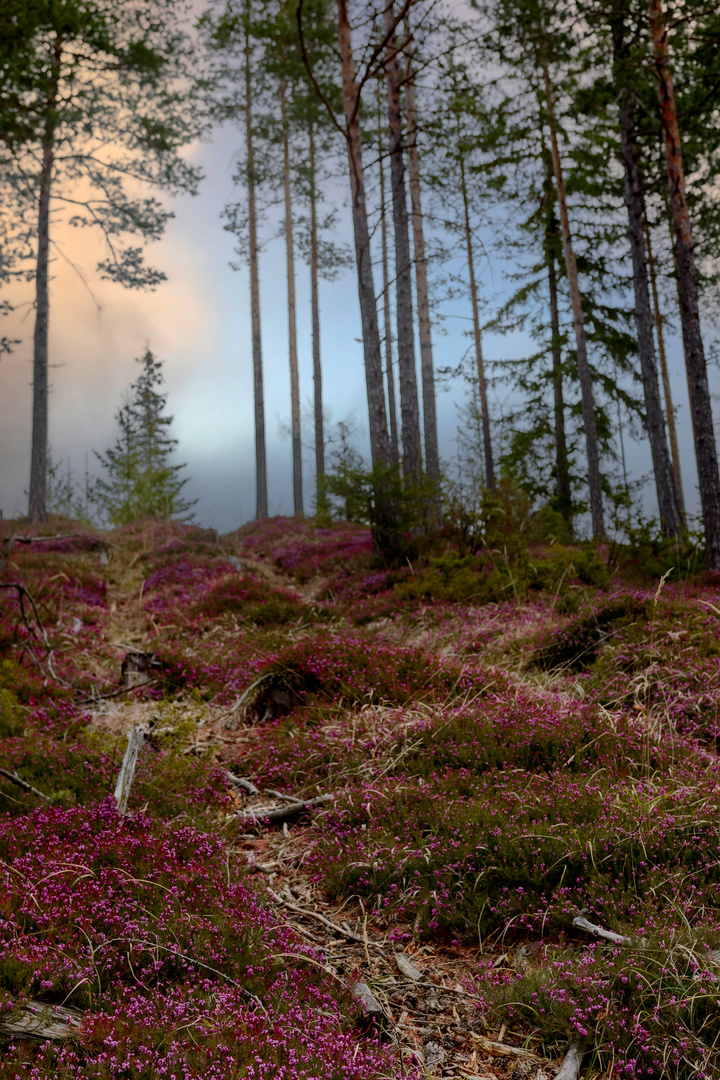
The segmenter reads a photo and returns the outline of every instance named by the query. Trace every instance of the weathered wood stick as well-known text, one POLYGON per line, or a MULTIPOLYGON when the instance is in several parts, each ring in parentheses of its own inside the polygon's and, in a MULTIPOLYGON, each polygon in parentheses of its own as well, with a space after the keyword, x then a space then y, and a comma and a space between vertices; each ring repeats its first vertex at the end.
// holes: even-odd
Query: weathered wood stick
POLYGON ((83 1018, 83 1013, 75 1009, 32 1002, 27 1002, 17 1006, 0 1019, 0 1031, 2 1035, 18 1038, 32 1038, 40 1040, 64 1040, 77 1033, 83 1018))
POLYGON ((609 941, 615 944, 631 944, 631 939, 625 936, 609 931, 598 925, 591 923, 581 914, 573 918, 573 925, 577 928, 582 929, 596 937, 609 941))
POLYGON ((542 1061, 543 1059, 531 1051, 521 1047, 512 1047, 502 1043, 491 1040, 470 1030, 469 1034, 472 1040, 478 1044, 485 1051, 493 1056, 506 1056, 531 1061, 542 1061))
POLYGON ((309 917, 318 921, 341 936, 354 942, 362 944, 364 939, 350 930, 340 926, 318 912, 308 909, 302 907, 286 900, 269 888, 270 893, 277 901, 290 910, 301 915, 309 917))
POLYGON ((578 1075, 585 1055, 585 1046, 579 1041, 575 1041, 569 1046, 562 1063, 560 1069, 556 1075, 555 1080, 577 1080, 578 1075))
POLYGON ((327 794, 276 809, 249 811, 239 814, 240 819, 247 822, 255 822, 266 820, 275 823, 285 821, 299 815, 302 811, 334 801, 334 794, 327 794))
POLYGON ((248 794, 253 796, 260 794, 259 789, 249 780, 245 778, 239 777, 228 771, 227 775, 231 783, 235 786, 240 788, 248 794))
POLYGON ((22 779, 16 772, 12 773, 0 767, 0 774, 23 789, 34 794, 47 802, 49 797, 22 779))
POLYGON ((128 736, 128 744, 117 781, 114 794, 120 816, 125 814, 134 777, 138 756, 145 740, 145 731, 140 727, 135 727, 128 736))
POLYGON ((265 794, 269 795, 272 797, 286 800, 292 803, 302 803, 303 800, 291 795, 284 794, 270 789, 264 789, 265 794))

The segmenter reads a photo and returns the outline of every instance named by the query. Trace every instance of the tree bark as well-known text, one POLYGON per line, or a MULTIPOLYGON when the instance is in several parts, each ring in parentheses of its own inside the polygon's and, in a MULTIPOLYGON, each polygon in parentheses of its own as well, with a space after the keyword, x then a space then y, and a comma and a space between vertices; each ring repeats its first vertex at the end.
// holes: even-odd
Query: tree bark
MULTIPOLYGON (((624 168, 624 190, 628 219, 628 232, 632 257, 635 306, 635 320, 638 338, 638 349, 645 402, 646 424, 651 450, 662 530, 669 536, 677 536, 681 529, 682 521, 670 459, 667 448, 653 336, 653 328, 648 281, 648 273, 643 224, 643 197, 639 171, 635 122, 632 111, 628 106, 625 91, 619 110, 621 145, 624 168)), ((616 53, 618 49, 617 38, 614 34, 616 53)))
MULTIPOLYGON (((253 133, 251 48, 249 26, 245 27, 245 105, 249 249, 254 405, 256 472, 256 517, 260 519, 268 517, 265 431, 263 373, 258 252, 254 138, 253 133)), ((246 19, 249 24, 249 3, 246 10, 246 19)))
POLYGON ((293 227, 288 114, 287 116, 287 81, 284 74, 280 80, 280 101, 282 132, 286 254, 287 269, 288 337, 291 392, 291 413, 294 514, 299 517, 303 517, 302 459, 297 341, 293 227))
POLYGON ((422 473, 422 463, 414 336, 411 267, 403 156, 400 90, 393 0, 386 0, 384 16, 387 44, 385 64, 388 106, 389 146, 395 251, 397 336, 401 413, 401 431, 404 472, 406 483, 419 480, 422 473))
POLYGON ((420 350, 426 473, 437 489, 437 510, 439 514, 439 493, 440 475, 433 360, 426 259, 421 194, 419 158, 417 147, 417 118, 415 78, 412 63, 413 56, 409 20, 405 18, 406 55, 406 104, 408 159, 408 172, 411 201, 416 290, 420 350))
POLYGON ((665 347, 663 321, 659 300, 655 261, 652 249, 651 231, 646 212, 644 210, 644 225, 648 259, 648 264, 653 302, 653 311, 665 400, 666 419, 671 451, 672 464, 677 500, 683 521, 685 517, 685 508, 674 407, 665 347))
POLYGON ((545 243, 545 249, 550 301, 552 371, 554 405, 554 432, 556 493, 558 509, 570 526, 572 522, 572 499, 565 425, 565 412, 563 388, 562 363, 555 244, 557 236, 557 220, 554 214, 554 190, 547 219, 545 243))
POLYGON ((390 426, 391 455, 394 463, 399 462, 399 447, 393 359, 389 269, 388 238, 386 204, 384 150, 381 129, 379 129, 379 152, 378 156, 380 189, 381 243, 383 290, 383 319, 385 342, 385 360, 388 395, 388 407, 390 426))
POLYGON ((312 314, 312 346, 314 389, 314 416, 317 490, 317 507, 321 510, 325 508, 325 498, 322 478, 325 472, 324 441, 324 428, 320 337, 319 297, 318 290, 318 235, 317 212, 316 169, 314 128, 311 122, 309 126, 310 236, 311 304, 312 314))
POLYGON ((693 418, 695 448, 705 533, 707 566, 712 570, 720 569, 720 480, 705 356, 700 326, 697 280, 692 237, 686 194, 680 135, 668 54, 667 39, 660 0, 649 0, 649 19, 654 55, 658 94, 663 131, 675 245, 675 253, 683 342, 693 418))
POLYGON ((561 232, 566 271, 571 296, 577 351, 578 374, 581 387, 582 411, 585 432, 592 527, 594 538, 604 538, 605 531, 601 481, 593 389, 587 354, 587 348, 581 297, 578 281, 577 265, 573 247, 567 207, 566 191, 559 151, 557 121, 555 116, 553 91, 546 57, 542 54, 540 59, 545 90, 547 116, 551 139, 551 148, 561 226, 561 232))
POLYGON ((54 160, 55 118, 63 44, 63 39, 59 35, 55 40, 45 106, 45 122, 42 146, 42 160, 38 206, 38 242, 36 264, 36 319, 34 331, 33 374, 33 409, 30 489, 29 494, 28 523, 39 524, 46 520, 48 416, 48 356, 49 300, 48 276, 49 272, 49 232, 50 200, 54 160))
POLYGON ((482 426, 486 486, 492 491, 496 491, 496 484, 493 460, 486 383, 482 346, 477 289, 474 264, 474 257, 467 182, 464 157, 460 157, 460 181, 464 212, 464 227, 474 334, 474 340, 482 416, 481 420, 482 426))
POLYGON ((359 119, 359 88, 356 81, 347 0, 337 0, 338 22, 338 42, 341 61, 343 92, 343 109, 346 125, 346 139, 348 151, 353 225, 362 331, 372 460, 374 466, 388 466, 392 463, 388 438, 379 331, 373 278, 362 159, 362 143, 359 119))

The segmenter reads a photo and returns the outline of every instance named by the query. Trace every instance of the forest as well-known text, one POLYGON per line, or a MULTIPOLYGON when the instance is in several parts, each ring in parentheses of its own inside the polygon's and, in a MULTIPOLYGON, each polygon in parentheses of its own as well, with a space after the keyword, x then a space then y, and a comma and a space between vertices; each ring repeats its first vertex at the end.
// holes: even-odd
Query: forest
POLYGON ((212 3, 201 10, 181 3, 7 4, 0 68, 0 140, 5 149, 2 275, 9 312, 24 281, 33 292, 23 301, 35 309, 29 521, 41 522, 47 512, 50 290, 54 229, 96 230, 106 250, 96 274, 131 290, 154 290, 166 275, 146 261, 146 245, 161 236, 172 216, 172 195, 202 192, 203 177, 186 150, 225 125, 237 133, 233 196, 223 216, 250 284, 245 326, 252 358, 257 518, 268 515, 265 421, 261 267, 273 235, 285 247, 293 506, 296 514, 324 508, 350 467, 372 476, 373 512, 390 542, 404 515, 392 491, 423 488, 421 516, 431 529, 455 499, 471 509, 480 489, 493 494, 508 483, 552 519, 558 535, 603 537, 643 525, 679 542, 699 533, 708 568, 720 568, 720 485, 706 352, 713 356, 716 307, 716 127, 713 46, 718 30, 713 8, 668 10, 629 3, 607 9, 589 5, 404 3, 401 7, 342 9, 321 1, 212 3), (322 284, 342 273, 359 300, 370 458, 325 430, 321 311, 322 284), (695 461, 685 463, 685 486, 697 476, 697 490, 684 491, 667 337, 682 339, 695 461), (297 275, 307 269, 310 280, 313 416, 303 418, 298 369, 297 275), (454 448, 440 452, 436 416, 437 381, 464 383, 467 393, 454 448), (468 324, 467 346, 437 371, 432 352, 447 332, 448 302, 468 324), (488 366, 482 338, 520 330, 531 345, 521 356, 513 345, 488 366), (648 445, 649 476, 628 477, 627 443, 648 445), (315 492, 303 492, 303 455, 315 456, 315 492), (354 253, 337 232, 346 214, 351 219, 354 253), (488 270, 504 283, 500 298, 487 292, 488 270), (502 406, 491 407, 489 387, 503 387, 502 406), (303 444, 301 419, 313 429, 303 444))
POLYGON ((720 1078, 720 492, 712 385, 717 310, 719 7, 662 0, 383 0, 0 0, 0 271, 8 333, 0 339, 0 372, 23 346, 13 327, 32 332, 32 423, 27 514, 0 520, 0 1078, 124 1080, 615 1080, 720 1078), (223 220, 248 290, 243 324, 253 411, 255 517, 224 534, 198 523, 161 357, 147 343, 115 415, 115 436, 80 484, 50 449, 58 265, 64 260, 91 293, 95 278, 121 290, 173 290, 173 277, 147 259, 184 196, 204 197, 197 148, 229 126, 238 142, 223 220), (288 455, 294 514, 272 513, 267 389, 280 361, 266 347, 276 295, 287 301, 288 455), (327 387, 354 343, 362 360, 366 436, 333 417, 327 387), (360 339, 329 350, 324 291, 342 276, 359 316, 360 339), (439 394, 450 385, 463 389, 452 450, 439 439, 439 394), (104 255, 88 277, 67 237, 95 233, 104 255), (302 404, 300 326, 311 329, 312 401, 302 404), (672 377, 672 351, 681 350, 688 382, 685 413, 672 377), (283 247, 283 281, 268 274, 270 244, 283 247), (309 318, 301 310, 300 273, 309 275, 309 318), (488 358, 487 338, 509 344, 488 358))

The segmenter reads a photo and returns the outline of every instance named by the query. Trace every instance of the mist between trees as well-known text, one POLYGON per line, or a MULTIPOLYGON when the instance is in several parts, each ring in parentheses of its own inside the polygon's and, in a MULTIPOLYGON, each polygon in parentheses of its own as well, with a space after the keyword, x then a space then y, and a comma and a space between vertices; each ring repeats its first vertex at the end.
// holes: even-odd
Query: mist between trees
MULTIPOLYGON (((465 7, 433 0, 212 0, 202 7, 179 0, 7 0, 0 48, 0 134, 3 198, 0 276, 7 287, 29 284, 35 309, 30 522, 41 522, 48 512, 48 474, 57 488, 57 468, 48 459, 49 281, 58 224, 97 230, 107 248, 96 272, 126 288, 156 289, 165 276, 145 261, 145 246, 160 237, 171 215, 167 195, 202 191, 201 175, 182 156, 189 145, 226 124, 238 137, 233 193, 222 222, 235 238, 237 266, 249 270, 248 332, 252 349, 257 517, 268 515, 262 319, 265 296, 261 270, 267 244, 283 240, 287 274, 287 346, 294 513, 356 511, 371 522, 379 546, 389 548, 404 529, 432 531, 450 507, 515 489, 571 536, 588 520, 596 540, 631 515, 639 494, 627 478, 624 449, 630 437, 649 441, 660 531, 680 541, 688 528, 666 345, 667 330, 682 332, 707 564, 720 570, 720 479, 703 336, 717 310, 719 224, 717 190, 720 9, 691 0, 681 7, 658 0, 613 0, 608 4, 537 0, 476 0, 465 7), (323 357, 322 284, 342 273, 355 276, 361 321, 371 459, 359 459, 344 429, 328 433, 324 420, 323 357), (459 421, 459 472, 440 461, 435 401, 437 376, 467 383, 467 406, 459 421), (310 276, 314 415, 303 417, 298 362, 296 279, 310 276), (437 344, 450 303, 465 310, 470 330, 465 354, 436 372, 437 344), (522 329, 533 343, 529 354, 487 362, 483 338, 522 329), (317 482, 314 508, 303 488, 303 454, 314 453, 317 482), (508 286, 501 305, 486 290, 489 265, 508 286), (338 242, 336 226, 349 212, 354 251, 338 242)), ((150 508, 151 516, 190 512, 176 485, 173 498, 150 508)), ((155 394, 161 370, 149 351, 143 369, 155 394)), ((163 444, 169 486, 180 484, 169 441, 163 444)))

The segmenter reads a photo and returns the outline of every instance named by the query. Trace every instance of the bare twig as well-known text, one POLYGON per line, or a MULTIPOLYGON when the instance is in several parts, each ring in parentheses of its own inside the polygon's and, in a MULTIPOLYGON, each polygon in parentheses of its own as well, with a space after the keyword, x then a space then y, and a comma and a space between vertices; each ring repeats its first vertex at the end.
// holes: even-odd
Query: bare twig
POLYGON ((314 798, 291 804, 285 807, 264 810, 261 808, 257 810, 252 810, 238 815, 240 819, 248 823, 268 820, 275 823, 287 821, 307 809, 326 804, 334 800, 335 796, 331 793, 314 798))
MULTIPOLYGON (((295 913, 315 919, 339 935, 344 937, 356 943, 363 944, 363 938, 350 930, 338 925, 319 913, 302 907, 286 900, 280 896, 271 889, 268 890, 276 901, 295 913)), ((383 948, 379 944, 377 948, 383 948)))
POLYGON ((598 938, 609 941, 615 944, 630 944, 632 939, 605 929, 588 921, 582 912, 573 919, 573 925, 577 928, 584 930, 589 933, 598 938))
POLYGON ((250 795, 256 795, 260 794, 259 789, 249 780, 245 778, 239 777, 228 771, 227 775, 231 783, 235 786, 240 788, 250 795))
POLYGON ((298 803, 302 804, 303 800, 291 795, 284 794, 270 789, 264 789, 264 793, 272 797, 286 800, 292 803, 298 803))
POLYGON ((0 775, 4 777, 18 786, 27 791, 32 793, 45 801, 49 801, 48 796, 43 793, 22 779, 17 773, 17 771, 13 772, 0 768, 0 775))
POLYGON ((145 682, 134 686, 124 686, 114 691, 103 694, 98 694, 87 696, 78 700, 76 704, 80 705, 90 703, 111 699, 120 695, 137 690, 144 689, 158 681, 161 676, 153 676, 145 682))

